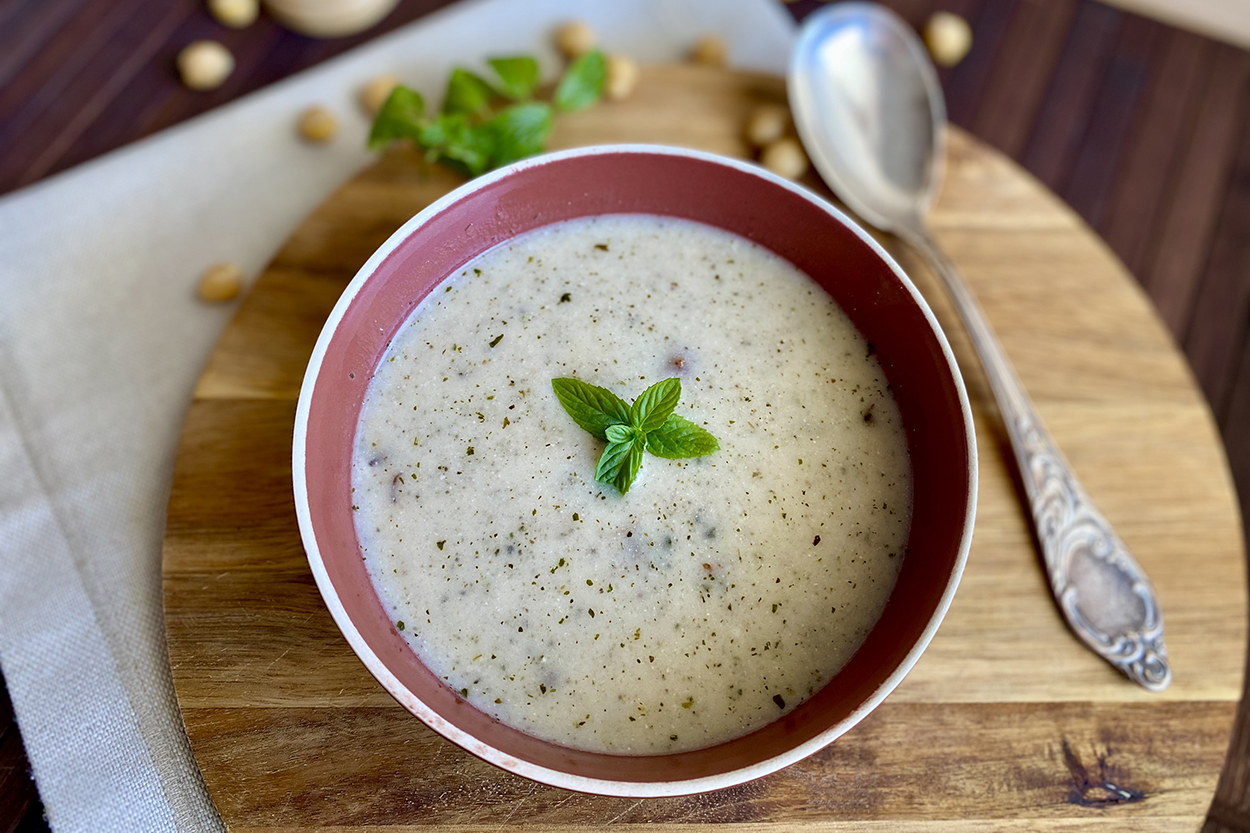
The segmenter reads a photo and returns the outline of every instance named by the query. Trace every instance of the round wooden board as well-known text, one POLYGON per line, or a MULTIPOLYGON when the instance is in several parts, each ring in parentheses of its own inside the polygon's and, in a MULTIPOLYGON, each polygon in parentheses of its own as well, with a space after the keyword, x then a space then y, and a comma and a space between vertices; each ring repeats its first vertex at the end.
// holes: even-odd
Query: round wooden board
MULTIPOLYGON (((306 362, 324 319, 354 272, 394 229, 458 182, 438 168, 422 174, 412 151, 394 150, 337 192, 295 232, 243 302, 198 385, 182 438, 169 508, 163 567, 168 644, 180 709, 208 788, 230 830, 380 828, 584 830, 622 822, 668 827, 734 822, 781 825, 777 829, 948 829, 976 820, 996 829, 1197 829, 1214 792, 1241 688, 1246 606, 1243 544, 1232 486, 1214 423, 1179 354, 1134 281, 1072 212, 1009 161, 953 130, 946 185, 932 218, 936 238, 968 278, 1050 428, 1093 496, 1152 577, 1162 601, 1175 680, 1166 693, 1150 695, 1119 676, 1069 634, 1051 602, 1006 461, 1001 425, 968 342, 934 279, 905 251, 885 241, 929 299, 950 338, 968 383, 978 427, 981 491, 975 539, 959 594, 933 644, 898 690, 854 731, 800 764, 742 787, 695 797, 639 801, 576 794, 541 786, 486 765, 423 727, 377 685, 338 633, 317 592, 301 546, 291 497, 290 448, 295 402, 306 362)), ((740 126, 755 102, 785 100, 779 79, 696 67, 649 67, 634 99, 561 118, 551 147, 649 140, 744 157, 740 126)))

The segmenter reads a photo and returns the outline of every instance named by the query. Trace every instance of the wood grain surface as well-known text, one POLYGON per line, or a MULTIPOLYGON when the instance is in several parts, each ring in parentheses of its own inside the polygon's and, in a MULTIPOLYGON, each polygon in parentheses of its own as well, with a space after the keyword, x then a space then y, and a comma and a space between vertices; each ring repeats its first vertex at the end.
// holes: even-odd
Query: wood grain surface
MULTIPOLYGON (((1073 211, 1005 158, 954 130, 945 188, 932 219, 936 237, 970 282, 1054 435, 1094 498, 1151 575, 1162 601, 1176 682, 1165 693, 1152 695, 1127 682, 1074 640, 1051 603, 1007 461, 1002 429, 975 359, 936 282, 909 254, 890 245, 935 308, 965 373, 978 426, 981 485, 976 534, 961 590, 933 644, 898 690, 862 724, 821 753, 767 778, 732 790, 682 799, 636 801, 587 796, 541 786, 487 766, 431 732, 392 701, 356 660, 321 602, 301 549, 290 490, 290 439, 296 396, 308 356, 326 315, 357 267, 404 220, 457 183, 437 168, 422 174, 412 152, 397 148, 338 192, 300 227, 246 297, 201 379, 185 428, 172 490, 164 555, 166 618, 175 685, 194 752, 222 816, 233 831, 381 828, 583 830, 619 823, 677 826, 731 822, 734 830, 953 829, 974 820, 1003 830, 1196 829, 1212 800, 1241 690, 1246 604, 1244 555, 1234 493, 1214 422, 1188 370, 1144 293, 1073 211)), ((658 141, 745 156, 740 125, 754 103, 784 99, 778 79, 692 67, 649 67, 633 100, 561 118, 553 148, 607 141, 658 141)))

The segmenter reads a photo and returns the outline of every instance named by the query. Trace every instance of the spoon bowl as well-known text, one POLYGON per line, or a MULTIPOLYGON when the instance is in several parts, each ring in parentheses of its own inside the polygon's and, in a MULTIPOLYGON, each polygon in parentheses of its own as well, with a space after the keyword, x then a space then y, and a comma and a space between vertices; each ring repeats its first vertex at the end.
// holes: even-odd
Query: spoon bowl
POLYGON ((886 10, 870 3, 840 3, 808 19, 793 52, 790 67, 790 95, 798 132, 815 165, 833 188, 859 216, 881 229, 920 228, 940 185, 945 144, 946 114, 937 75, 905 23, 886 10))

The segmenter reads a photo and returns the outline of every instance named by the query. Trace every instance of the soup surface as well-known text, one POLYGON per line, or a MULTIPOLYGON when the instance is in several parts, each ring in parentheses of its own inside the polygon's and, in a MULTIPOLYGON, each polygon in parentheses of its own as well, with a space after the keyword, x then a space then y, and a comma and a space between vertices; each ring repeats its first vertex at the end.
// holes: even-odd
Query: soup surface
POLYGON ((371 379, 357 430, 352 476, 354 517, 365 563, 386 609, 423 662, 474 706, 528 733, 572 747, 626 754, 655 754, 704 747, 747 733, 780 717, 826 684, 855 652, 883 610, 903 560, 910 524, 911 476, 902 422, 874 352, 823 289, 791 264, 743 238, 690 221, 644 215, 617 215, 562 222, 530 232, 482 255, 430 293, 397 333, 371 379), (682 461, 648 456, 626 496, 592 478, 604 446, 566 415, 551 388, 555 377, 571 377, 608 388, 630 402, 652 383, 675 376, 683 383, 677 413, 711 431, 721 448, 709 456, 682 461))

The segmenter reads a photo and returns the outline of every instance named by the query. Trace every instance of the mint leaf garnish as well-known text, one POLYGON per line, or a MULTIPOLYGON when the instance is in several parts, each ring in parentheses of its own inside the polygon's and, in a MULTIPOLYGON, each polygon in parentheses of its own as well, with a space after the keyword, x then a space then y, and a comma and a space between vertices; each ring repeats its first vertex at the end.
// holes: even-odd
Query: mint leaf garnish
POLYGON ((424 101, 421 95, 412 89, 400 85, 394 89, 375 118, 368 141, 369 147, 374 150, 383 148, 393 140, 407 138, 416 141, 424 113, 424 101))
POLYGON ((654 384, 645 390, 635 401, 631 407, 631 423, 645 434, 662 426, 675 409, 681 396, 681 384, 677 378, 670 378, 654 384))
POLYGON ((607 440, 606 430, 611 425, 629 425, 629 405, 607 389, 569 378, 559 378, 552 381, 553 390, 564 409, 578 425, 598 439, 607 440))
POLYGON ((455 68, 450 76, 443 106, 443 113, 473 115, 483 112, 487 107, 491 99, 496 94, 487 82, 475 74, 460 68, 455 68))
POLYGON ((489 131, 493 142, 493 164, 498 167, 541 152, 544 144, 552 129, 553 117, 550 105, 540 102, 527 102, 512 105, 499 113, 483 127, 489 131))
POLYGON ((606 72, 604 56, 600 51, 594 50, 584 54, 572 62, 555 90, 553 101, 558 110, 568 112, 582 110, 597 102, 601 96, 606 72))
POLYGON ((641 466, 645 449, 645 444, 636 440, 630 446, 629 453, 626 460, 621 466, 612 483, 622 495, 626 494, 636 478, 641 466))
POLYGON ((645 450, 660 458, 681 459, 704 456, 719 450, 719 444, 712 434, 694 423, 673 413, 681 394, 680 381, 674 377, 649 386, 631 406, 607 389, 569 378, 552 379, 553 390, 565 411, 587 432, 608 443, 596 467, 595 480, 613 485, 624 496, 637 477, 645 450))
POLYGON ((595 479, 602 482, 614 483, 621 468, 627 461, 630 453, 634 446, 632 438, 625 441, 609 442, 598 462, 596 470, 595 479))
POLYGON ((694 423, 676 414, 671 414, 659 429, 654 430, 647 435, 647 450, 655 456, 670 459, 683 459, 708 455, 719 449, 718 441, 711 433, 694 423))
POLYGON ((521 100, 531 97, 539 76, 539 66, 534 58, 527 56, 517 56, 491 59, 487 62, 494 69, 500 80, 500 90, 505 96, 514 100, 521 100))
POLYGON ((619 443, 632 442, 638 432, 631 426, 623 424, 614 424, 607 427, 606 432, 606 439, 611 443, 619 443))

